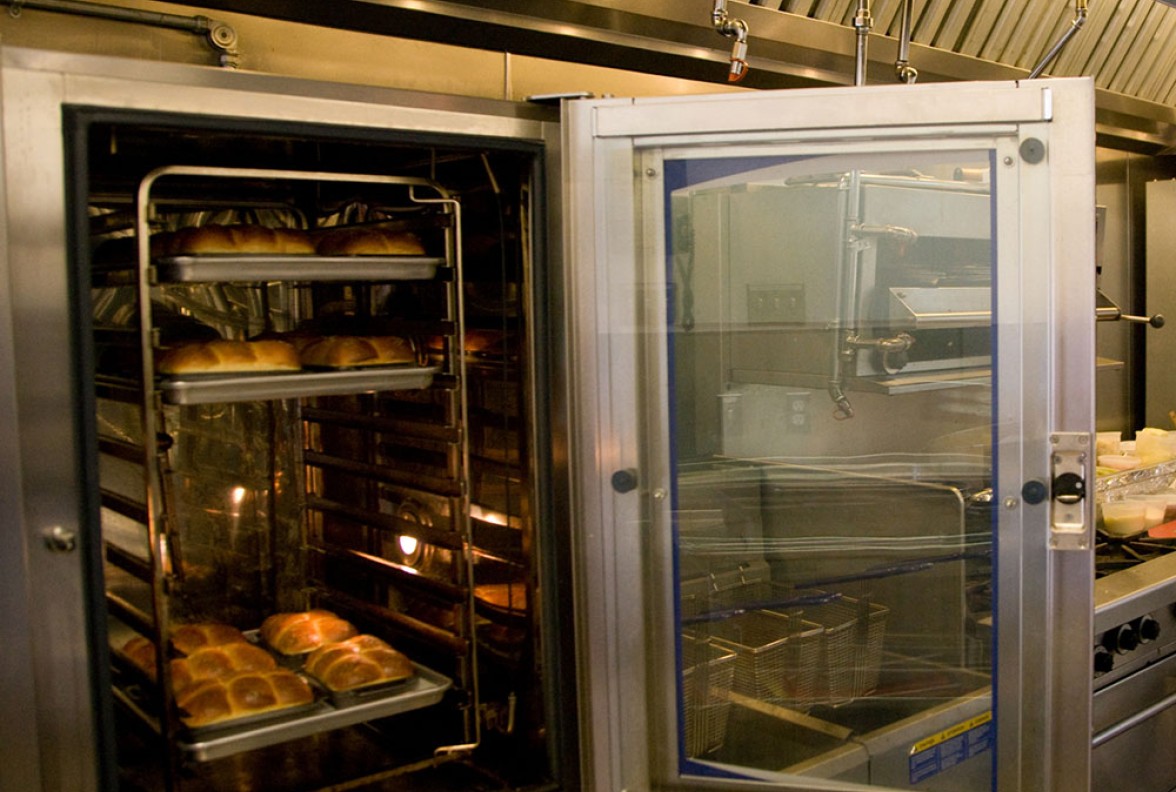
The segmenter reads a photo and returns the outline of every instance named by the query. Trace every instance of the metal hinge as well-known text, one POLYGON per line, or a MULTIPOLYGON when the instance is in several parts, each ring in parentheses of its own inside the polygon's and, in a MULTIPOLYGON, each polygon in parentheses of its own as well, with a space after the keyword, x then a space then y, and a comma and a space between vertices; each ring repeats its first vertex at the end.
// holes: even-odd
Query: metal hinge
POLYGON ((1092 434, 1080 433, 1055 433, 1051 435, 1050 542, 1051 549, 1066 550, 1088 550, 1091 545, 1091 525, 1088 519, 1086 470, 1090 459, 1092 434))

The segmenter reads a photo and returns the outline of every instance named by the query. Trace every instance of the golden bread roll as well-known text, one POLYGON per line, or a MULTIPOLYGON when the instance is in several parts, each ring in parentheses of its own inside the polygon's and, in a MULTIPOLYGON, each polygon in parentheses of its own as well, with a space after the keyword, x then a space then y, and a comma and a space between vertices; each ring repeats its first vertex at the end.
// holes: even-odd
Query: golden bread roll
POLYGON ((316 249, 308 234, 302 230, 280 228, 274 229, 258 225, 211 225, 183 228, 175 231, 156 234, 151 237, 151 253, 153 257, 185 255, 220 254, 267 254, 280 255, 313 254, 316 249))
POLYGON ((304 328, 287 331, 267 331, 252 337, 250 341, 281 341, 291 344, 300 353, 304 348, 320 340, 324 337, 321 333, 304 328))
POLYGON ((391 231, 377 228, 350 227, 327 230, 321 233, 316 240, 315 247, 318 254, 324 256, 374 255, 386 256, 395 255, 423 255, 425 251, 421 239, 412 233, 391 231))
POLYGON ((409 659, 377 637, 363 634, 341 642, 326 644, 312 652, 307 658, 305 670, 332 691, 346 691, 373 684, 398 681, 411 677, 415 672, 409 659))
POLYGON ((209 622, 178 625, 171 632, 170 639, 173 647, 182 654, 188 655, 202 648, 246 641, 244 634, 238 629, 228 624, 209 622))
POLYGON ((157 675, 156 662, 156 655, 154 643, 150 640, 141 636, 134 636, 124 644, 122 651, 136 668, 140 670, 154 681, 157 675))
POLYGON ((293 345, 283 341, 238 341, 216 340, 212 341, 183 344, 170 349, 162 356, 158 365, 159 371, 166 374, 233 373, 276 371, 295 371, 301 368, 298 352, 293 345))
POLYGON ((266 650, 244 641, 197 649, 186 657, 173 659, 170 664, 173 689, 177 694, 194 684, 211 679, 223 679, 242 672, 252 672, 274 670, 277 666, 276 660, 266 650))
POLYGON ((190 727, 198 727, 312 703, 315 697, 306 680, 289 670, 277 669, 268 671, 244 672, 222 679, 212 679, 194 684, 176 696, 176 704, 181 712, 181 720, 190 727))
POLYGON ((356 635, 358 631, 352 624, 340 618, 330 611, 316 609, 302 612, 272 614, 261 625, 260 632, 267 645, 283 654, 292 655, 307 653, 327 643, 339 642, 356 635))
POLYGON ((516 581, 515 583, 499 583, 476 585, 474 594, 476 598, 496 607, 512 610, 525 610, 527 606, 525 585, 516 581))
POLYGON ((416 354, 411 342, 404 338, 389 336, 327 336, 304 347, 300 353, 301 363, 306 366, 337 368, 416 363, 416 354))

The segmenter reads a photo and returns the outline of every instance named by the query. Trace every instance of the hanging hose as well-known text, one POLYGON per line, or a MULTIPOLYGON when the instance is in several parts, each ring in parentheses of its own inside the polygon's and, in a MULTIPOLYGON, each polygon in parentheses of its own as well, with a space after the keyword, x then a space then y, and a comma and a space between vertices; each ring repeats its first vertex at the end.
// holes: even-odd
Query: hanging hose
POLYGON ((730 60, 730 65, 728 76, 728 82, 738 82, 744 77, 748 69, 748 65, 746 61, 747 49, 748 26, 742 19, 732 18, 727 13, 727 0, 716 0, 712 13, 712 22, 717 32, 726 37, 734 39, 730 60))
POLYGON ((1053 61, 1068 42, 1083 26, 1087 18, 1087 0, 1075 0, 1075 16, 1069 28, 1046 54, 1042 60, 1030 73, 1029 79, 1034 79, 1040 76, 1047 66, 1053 61))

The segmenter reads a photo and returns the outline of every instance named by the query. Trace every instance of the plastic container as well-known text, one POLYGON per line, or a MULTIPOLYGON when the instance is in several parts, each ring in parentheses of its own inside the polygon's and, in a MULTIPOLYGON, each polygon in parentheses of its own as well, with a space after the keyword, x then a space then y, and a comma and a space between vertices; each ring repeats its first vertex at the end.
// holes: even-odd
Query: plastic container
POLYGON ((1096 452, 1098 456, 1109 455, 1118 455, 1122 453, 1122 433, 1119 431, 1102 431, 1096 433, 1096 452))
POLYGON ((1101 521, 1104 531, 1109 535, 1116 538, 1127 538, 1140 534, 1148 528, 1147 519, 1150 502, 1129 500, 1118 502, 1101 504, 1101 521))
POLYGON ((1176 434, 1153 427, 1145 427, 1136 433, 1135 440, 1136 445, 1135 455, 1139 457, 1143 465, 1153 465, 1176 459, 1176 434))
POLYGON ((1166 498, 1144 495, 1131 495, 1126 498, 1124 502, 1143 503, 1145 507, 1144 530, 1149 529, 1165 522, 1166 513, 1168 505, 1166 498))
POLYGON ((1125 454, 1120 454, 1116 455, 1099 455, 1097 458, 1097 465, 1102 468, 1118 471, 1128 470, 1136 468, 1141 465, 1141 460, 1138 456, 1125 454))

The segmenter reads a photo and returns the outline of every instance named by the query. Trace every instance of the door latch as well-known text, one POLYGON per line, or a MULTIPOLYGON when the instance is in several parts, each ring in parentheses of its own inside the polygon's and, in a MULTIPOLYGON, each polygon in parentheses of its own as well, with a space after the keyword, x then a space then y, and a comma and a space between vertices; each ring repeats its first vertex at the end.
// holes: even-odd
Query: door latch
POLYGON ((1050 548, 1061 550, 1087 550, 1091 545, 1091 527, 1088 519, 1086 473, 1091 447, 1091 433, 1056 433, 1051 435, 1051 471, 1050 504, 1051 511, 1050 548))

